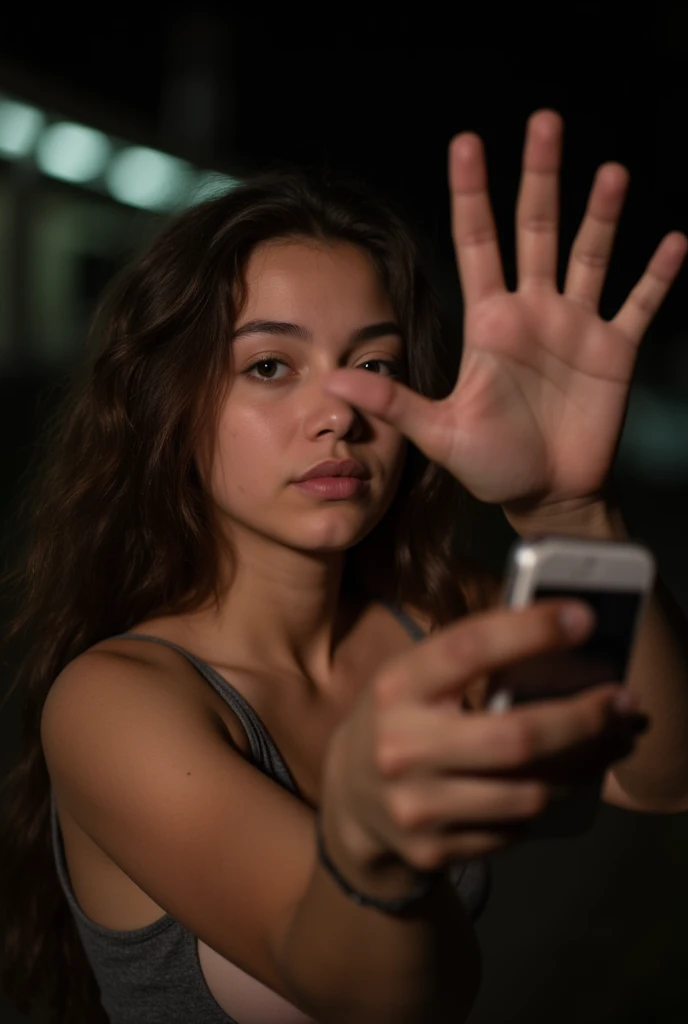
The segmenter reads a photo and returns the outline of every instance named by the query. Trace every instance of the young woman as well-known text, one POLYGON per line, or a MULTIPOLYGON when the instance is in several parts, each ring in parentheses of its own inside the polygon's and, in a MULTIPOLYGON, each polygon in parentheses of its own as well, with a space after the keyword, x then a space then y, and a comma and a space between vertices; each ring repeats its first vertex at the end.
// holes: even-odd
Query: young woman
POLYGON ((603 496, 639 339, 684 258, 685 238, 669 235, 616 319, 605 324, 595 312, 625 185, 624 170, 612 164, 598 175, 561 296, 555 282, 559 117, 545 110, 529 122, 519 209, 519 290, 505 291, 477 137, 460 135, 449 150, 455 241, 467 309, 459 382, 417 247, 400 217, 362 186, 290 173, 263 176, 177 217, 113 284, 95 319, 93 352, 51 424, 25 509, 34 515, 30 545, 11 578, 23 586, 8 636, 25 640, 17 680, 25 698, 21 756, 6 784, 2 890, 4 987, 22 1009, 34 998, 52 1008, 54 1022, 359 1022, 464 1020, 480 983, 480 961, 472 923, 484 905, 488 880, 485 855, 518 840, 521 827, 594 766, 606 770, 603 798, 630 809, 667 811, 685 808, 688 785, 677 739, 666 726, 686 670, 675 636, 655 605, 640 642, 644 658, 671 658, 664 683, 650 699, 641 661, 630 686, 652 715, 652 730, 637 744, 638 718, 612 710, 619 684, 495 716, 481 711, 485 679, 498 666, 581 641, 591 623, 564 625, 559 614, 570 603, 553 600, 523 611, 497 610, 497 582, 469 556, 470 495, 501 504, 515 528, 611 535, 622 529, 603 496), (555 754, 570 766, 566 786, 551 773, 555 754), (655 729, 662 747, 662 769, 652 760, 655 729))

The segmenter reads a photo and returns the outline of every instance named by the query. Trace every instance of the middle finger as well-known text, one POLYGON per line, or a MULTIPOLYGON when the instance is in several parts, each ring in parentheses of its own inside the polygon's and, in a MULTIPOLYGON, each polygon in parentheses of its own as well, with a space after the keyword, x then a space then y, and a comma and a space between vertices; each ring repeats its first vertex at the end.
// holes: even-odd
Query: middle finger
POLYGON ((523 166, 516 212, 516 245, 519 288, 557 288, 558 227, 559 215, 559 172, 561 160, 563 121, 555 111, 543 110, 532 115, 528 123, 524 148, 523 166))
POLYGON ((404 763, 394 764, 397 771, 416 772, 420 775, 439 771, 490 774, 526 772, 535 766, 587 744, 594 745, 616 716, 612 708, 613 700, 620 690, 619 682, 590 688, 584 694, 515 707, 502 714, 450 711, 445 706, 400 708, 395 721, 395 733, 403 737, 404 763))

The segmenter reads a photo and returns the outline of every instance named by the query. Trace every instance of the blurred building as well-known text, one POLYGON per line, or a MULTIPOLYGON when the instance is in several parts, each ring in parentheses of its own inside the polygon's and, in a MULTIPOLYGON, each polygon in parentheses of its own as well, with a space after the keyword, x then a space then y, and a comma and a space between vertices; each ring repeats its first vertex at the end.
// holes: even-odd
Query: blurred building
POLYGON ((70 366, 85 343, 88 320, 98 295, 113 273, 143 244, 162 216, 233 187, 239 178, 217 167, 216 154, 225 150, 232 99, 213 18, 189 13, 170 19, 158 121, 133 119, 129 111, 108 108, 107 104, 21 68, 0 64, 0 375, 59 373, 70 366))

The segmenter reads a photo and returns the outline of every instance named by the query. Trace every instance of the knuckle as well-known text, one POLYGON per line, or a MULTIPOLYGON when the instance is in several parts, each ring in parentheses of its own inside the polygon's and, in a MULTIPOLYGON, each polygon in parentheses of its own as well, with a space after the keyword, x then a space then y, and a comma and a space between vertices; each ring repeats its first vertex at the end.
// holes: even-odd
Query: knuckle
POLYGON ((388 670, 376 676, 372 684, 372 691, 375 709, 379 711, 388 707, 390 703, 396 699, 399 693, 400 681, 399 671, 388 670))
POLYGON ((475 247, 493 243, 496 239, 496 234, 495 229, 490 225, 485 227, 476 227, 469 229, 463 229, 457 230, 457 241, 459 245, 475 247))
POLYGON ((584 249, 580 248, 572 252, 572 256, 580 263, 585 266, 592 269, 601 269, 606 267, 608 263, 608 259, 606 253, 599 251, 595 251, 591 249, 584 249))
POLYGON ((374 761, 376 769, 383 778, 394 779, 414 765, 418 759, 416 755, 410 746, 407 738, 396 733, 389 733, 379 739, 375 747, 374 756, 374 761))
POLYGON ((426 816, 424 809, 416 794, 412 793, 406 788, 401 788, 390 794, 388 800, 388 814, 396 826, 402 829, 413 829, 422 824, 426 816))
POLYGON ((514 743, 513 722, 506 716, 494 716, 494 719, 485 722, 486 733, 483 743, 484 753, 504 768, 517 767, 519 763, 519 753, 514 743))
POLYGON ((419 870, 435 870, 443 866, 444 858, 441 846, 437 840, 425 837, 421 839, 416 839, 408 844, 405 859, 414 867, 419 870))
POLYGON ((393 738, 389 736, 380 736, 376 741, 373 750, 373 764, 377 772, 384 778, 393 778, 397 760, 397 744, 393 738))
POLYGON ((527 818, 538 815, 545 809, 549 802, 549 791, 547 785, 539 781, 529 781, 527 782, 505 782, 498 795, 494 800, 494 813, 501 818, 527 818))
POLYGON ((551 232, 554 228, 554 220, 549 216, 543 213, 530 213, 528 214, 522 214, 518 219, 518 223, 520 227, 527 231, 537 233, 542 233, 551 232))
POLYGON ((634 303, 642 313, 654 315, 658 307, 658 304, 648 291, 642 290, 638 290, 638 292, 634 294, 632 292, 632 298, 634 303))
POLYGON ((397 773, 400 762, 398 747, 398 743, 392 738, 385 738, 378 741, 374 748, 373 757, 374 766, 378 773, 384 778, 393 778, 397 773))
POLYGON ((537 753, 537 736, 534 727, 526 718, 513 720, 510 724, 506 746, 509 757, 513 765, 518 766, 529 762, 534 759, 537 753))
POLYGON ((448 636, 450 657, 457 659, 457 666, 461 666, 462 674, 469 673, 485 659, 485 654, 487 647, 484 626, 473 620, 470 624, 462 622, 456 632, 448 636))
POLYGON ((534 782, 526 785, 523 789, 520 796, 520 803, 522 811, 528 816, 536 815, 545 810, 549 803, 550 799, 550 795, 548 787, 543 783, 534 782))

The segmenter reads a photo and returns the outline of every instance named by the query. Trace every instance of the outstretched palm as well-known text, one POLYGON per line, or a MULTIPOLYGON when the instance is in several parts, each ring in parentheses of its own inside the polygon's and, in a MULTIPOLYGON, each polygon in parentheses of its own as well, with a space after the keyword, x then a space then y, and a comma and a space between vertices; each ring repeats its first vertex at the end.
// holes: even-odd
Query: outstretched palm
POLYGON ((688 247, 686 236, 674 231, 662 240, 640 280, 612 321, 601 320, 597 309, 618 220, 628 184, 628 172, 616 163, 600 167, 591 191, 586 212, 570 254, 563 293, 557 288, 558 198, 562 121, 554 111, 539 111, 531 117, 527 132, 517 213, 517 291, 506 290, 487 184, 482 141, 470 132, 456 137, 450 146, 449 159, 453 235, 465 306, 463 351, 457 385, 444 400, 431 401, 392 379, 348 369, 335 372, 324 386, 398 429, 432 460, 446 467, 481 501, 505 504, 524 500, 543 505, 594 496, 602 492, 621 433, 639 343, 678 272, 688 247))

